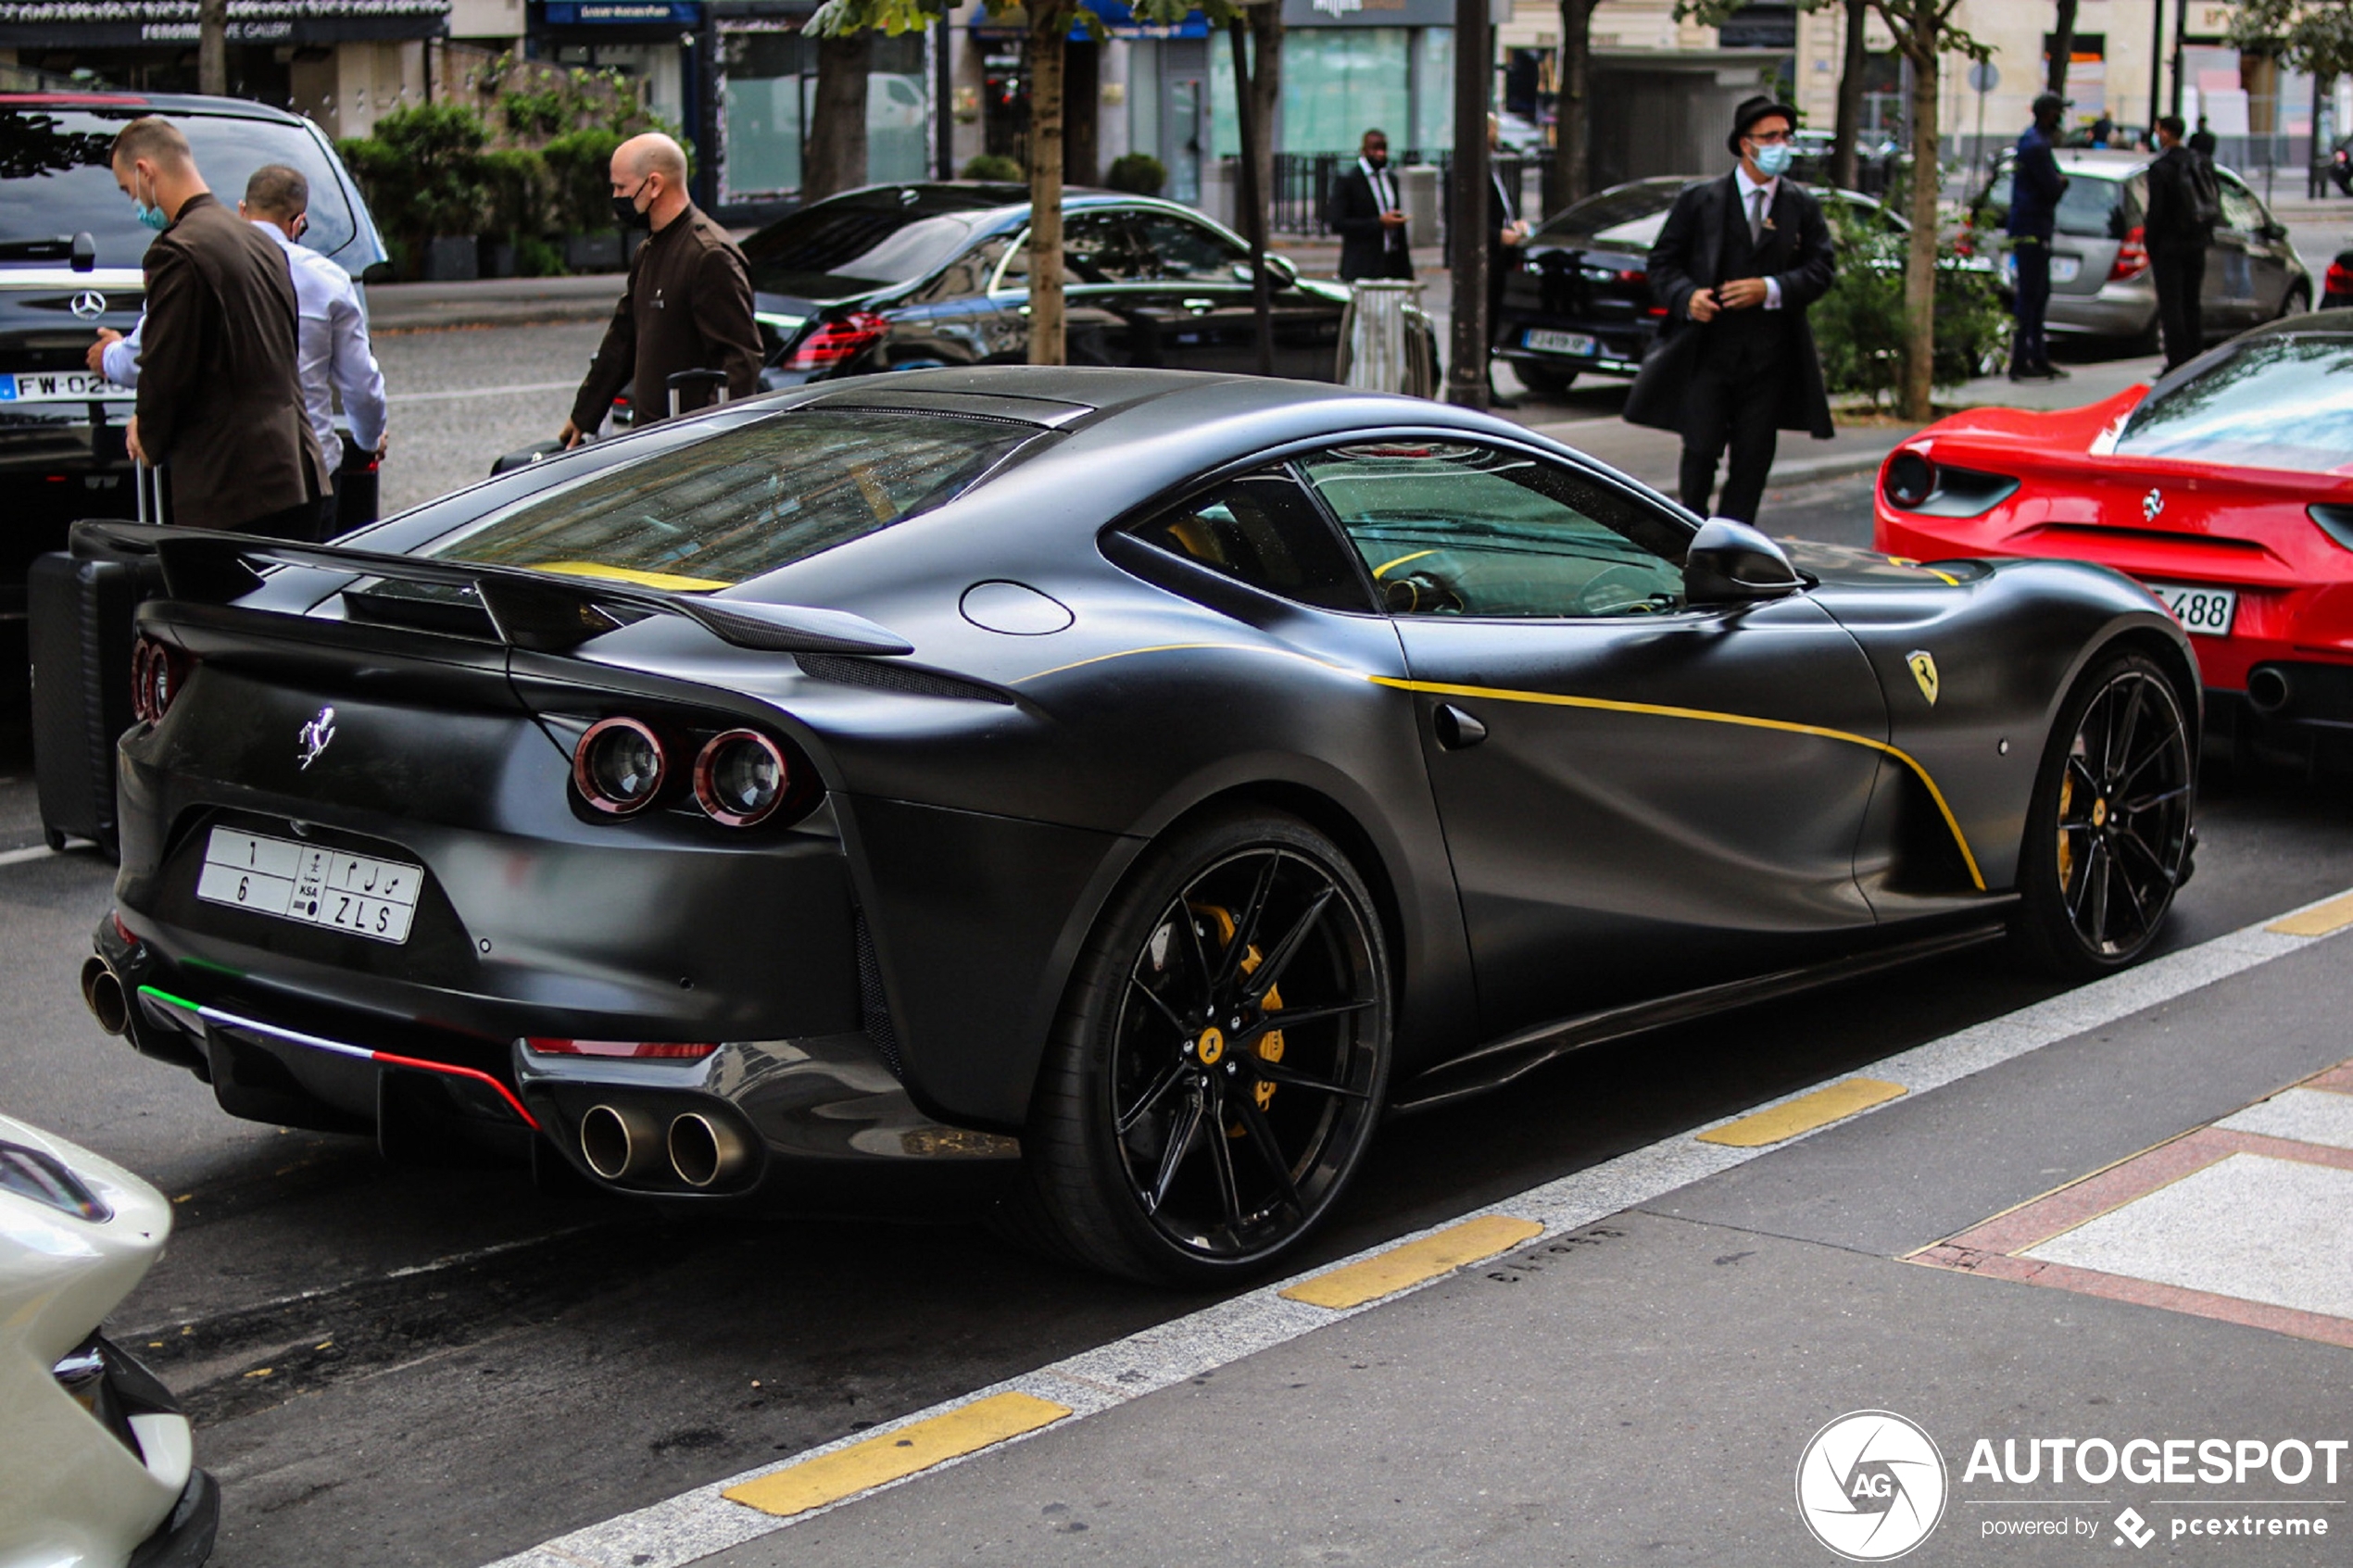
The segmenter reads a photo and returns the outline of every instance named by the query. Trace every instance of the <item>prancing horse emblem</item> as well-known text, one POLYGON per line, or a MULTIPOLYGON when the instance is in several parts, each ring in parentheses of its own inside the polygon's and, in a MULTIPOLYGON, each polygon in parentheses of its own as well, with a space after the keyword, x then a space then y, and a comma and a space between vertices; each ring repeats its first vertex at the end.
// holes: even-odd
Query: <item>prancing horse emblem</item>
POLYGON ((298 743, 302 748, 300 769, 305 771, 323 752, 333 738, 335 711, 331 705, 321 709, 314 718, 303 725, 298 734, 298 743))
POLYGON ((1928 703, 1933 706, 1939 696, 1940 680, 1936 664, 1931 654, 1924 650, 1916 650, 1906 656, 1906 662, 1928 703))
POLYGON ((2143 499, 2142 508, 2145 521, 2154 522, 2164 509, 2165 502, 2160 489, 2152 487, 2143 499))

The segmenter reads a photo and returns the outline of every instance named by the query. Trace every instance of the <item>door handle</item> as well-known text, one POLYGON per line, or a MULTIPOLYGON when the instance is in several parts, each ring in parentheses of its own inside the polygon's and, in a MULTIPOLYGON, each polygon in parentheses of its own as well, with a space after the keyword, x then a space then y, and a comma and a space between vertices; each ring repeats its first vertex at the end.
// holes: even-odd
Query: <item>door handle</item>
POLYGON ((1487 737, 1487 727, 1473 715, 1451 704, 1439 704, 1432 715, 1433 731, 1441 747, 1447 750, 1463 750, 1478 745, 1487 737))

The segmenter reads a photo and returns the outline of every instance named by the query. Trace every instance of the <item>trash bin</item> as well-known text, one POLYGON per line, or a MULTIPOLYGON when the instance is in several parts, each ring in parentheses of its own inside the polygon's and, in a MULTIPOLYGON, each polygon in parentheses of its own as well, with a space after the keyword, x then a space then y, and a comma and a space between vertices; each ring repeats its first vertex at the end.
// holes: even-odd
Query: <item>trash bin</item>
POLYGON ((1352 301, 1343 319, 1336 377, 1340 383, 1360 389, 1429 396, 1435 388, 1435 366, 1429 362, 1428 320, 1418 305, 1422 285, 1411 281, 1366 280, 1354 282, 1352 301))

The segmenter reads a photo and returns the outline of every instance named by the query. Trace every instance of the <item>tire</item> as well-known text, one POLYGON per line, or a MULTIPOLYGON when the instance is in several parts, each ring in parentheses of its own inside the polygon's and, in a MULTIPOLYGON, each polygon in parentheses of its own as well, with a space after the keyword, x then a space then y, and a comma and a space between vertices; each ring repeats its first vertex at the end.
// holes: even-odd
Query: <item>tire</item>
POLYGON ((1559 370, 1519 361, 1512 361, 1512 370, 1530 393, 1546 399, 1556 399, 1566 395, 1577 379, 1579 372, 1559 370))
POLYGON ((2308 312, 2312 308, 2309 289, 2299 285, 2290 289, 2284 297, 2281 310, 2277 319, 2284 320, 2308 312))
POLYGON ((1390 1060, 1391 986, 1383 931, 1365 884, 1337 847, 1303 822, 1274 811, 1226 812, 1182 829, 1150 853, 1101 916, 1082 952, 1047 1050, 1025 1138, 1025 1182, 1000 1223, 1014 1238, 1116 1275, 1167 1286, 1212 1287, 1258 1273, 1290 1253, 1315 1226, 1354 1173, 1379 1118, 1390 1060), (1313 1013, 1312 1022, 1271 1029, 1284 1014, 1313 1013))
POLYGON ((2020 907, 2010 926, 2014 946, 2033 969, 2070 981, 2094 978, 2129 966, 2147 952, 2189 868, 2196 782, 2188 726, 2177 695, 2160 669, 2144 655, 2118 652, 2097 660, 2070 691, 2044 751, 2020 860, 2020 907))

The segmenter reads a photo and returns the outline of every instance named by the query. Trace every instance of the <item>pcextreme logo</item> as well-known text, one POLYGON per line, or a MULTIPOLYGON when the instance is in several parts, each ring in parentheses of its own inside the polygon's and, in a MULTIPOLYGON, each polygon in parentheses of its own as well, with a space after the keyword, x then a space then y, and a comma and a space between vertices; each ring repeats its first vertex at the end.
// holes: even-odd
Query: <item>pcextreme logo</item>
POLYGON ((1942 1520, 1947 1499, 1947 1476, 1941 1454, 1925 1430, 1903 1416, 1884 1411, 1862 1411, 1841 1416, 1821 1428, 1806 1446, 1797 1469, 1796 1494, 1800 1516, 1821 1545, 1849 1561, 1874 1562, 1899 1558, 1925 1540, 1942 1520))

